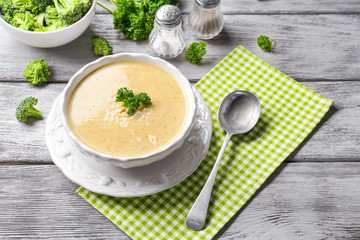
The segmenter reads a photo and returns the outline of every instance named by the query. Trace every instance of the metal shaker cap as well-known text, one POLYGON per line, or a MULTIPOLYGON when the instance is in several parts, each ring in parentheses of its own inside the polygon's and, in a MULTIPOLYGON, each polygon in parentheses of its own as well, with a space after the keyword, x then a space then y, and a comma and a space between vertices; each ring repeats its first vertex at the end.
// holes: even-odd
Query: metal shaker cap
POLYGON ((200 7, 209 9, 214 8, 219 5, 220 1, 221 0, 196 0, 197 3, 200 7))
POLYGON ((170 28, 177 26, 181 21, 181 12, 179 8, 173 5, 163 5, 159 7, 156 12, 155 20, 159 25, 163 27, 170 28))

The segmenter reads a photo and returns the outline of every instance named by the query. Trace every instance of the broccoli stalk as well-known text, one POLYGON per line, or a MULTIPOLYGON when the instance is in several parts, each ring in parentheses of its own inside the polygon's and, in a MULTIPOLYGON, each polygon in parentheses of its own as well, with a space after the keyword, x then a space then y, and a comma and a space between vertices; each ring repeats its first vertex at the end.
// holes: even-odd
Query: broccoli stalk
POLYGON ((102 56, 111 55, 113 50, 112 47, 106 39, 102 37, 98 36, 93 36, 90 41, 93 47, 93 54, 97 56, 102 56))
MULTIPOLYGON (((37 23, 39 26, 40 29, 42 27, 46 24, 45 19, 45 15, 47 15, 43 12, 41 13, 36 16, 35 15, 35 19, 37 23)), ((36 28, 35 30, 37 30, 36 28)))
POLYGON ((33 62, 29 62, 24 72, 24 76, 28 81, 30 83, 33 85, 40 85, 47 82, 50 76, 50 71, 49 71, 47 62, 45 62, 43 58, 42 59, 36 60, 33 62))
MULTIPOLYGON (((109 11, 110 13, 114 14, 115 9, 112 9, 107 6, 100 1, 97 1, 97 4, 109 11)), ((115 1, 113 0, 109 0, 111 3, 115 5, 115 1)))
POLYGON ((117 9, 112 9, 108 7, 101 2, 97 0, 97 4, 103 7, 113 14, 113 19, 114 29, 120 29, 124 35, 124 36, 133 40, 147 40, 153 27, 156 9, 162 5, 167 4, 178 5, 178 0, 138 0, 140 1, 132 0, 109 0, 117 9))
POLYGON ((33 117, 41 119, 43 115, 43 113, 35 108, 34 105, 36 105, 38 101, 39 100, 34 97, 28 97, 21 101, 16 110, 16 111, 15 115, 18 120, 25 123, 27 122, 28 117, 33 117))

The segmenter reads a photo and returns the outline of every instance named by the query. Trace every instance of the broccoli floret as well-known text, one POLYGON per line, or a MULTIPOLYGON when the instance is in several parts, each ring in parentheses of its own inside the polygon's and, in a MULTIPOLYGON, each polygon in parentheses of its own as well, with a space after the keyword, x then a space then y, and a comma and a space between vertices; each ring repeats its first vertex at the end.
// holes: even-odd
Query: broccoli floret
POLYGON ((37 16, 36 15, 37 22, 40 24, 39 28, 35 29, 35 31, 42 32, 53 31, 62 29, 68 26, 65 21, 61 18, 59 16, 54 6, 48 6, 45 13, 42 13, 37 16))
POLYGON ((47 25, 51 25, 60 20, 60 17, 55 7, 51 6, 50 6, 46 8, 45 17, 45 24, 47 25))
POLYGON ((49 6, 53 6, 54 5, 53 0, 32 0, 35 6, 36 5, 37 5, 40 12, 45 12, 47 7, 49 6))
POLYGON ((21 0, 0 0, 0 10, 3 16, 3 19, 15 27, 25 30, 42 32, 45 31, 52 31, 62 29, 72 24, 80 19, 88 11, 91 6, 92 0, 21 0))
POLYGON ((25 78, 33 85, 40 85, 47 82, 50 76, 50 71, 49 71, 47 62, 45 62, 43 58, 42 59, 36 60, 33 62, 29 62, 24 73, 25 78))
POLYGON ((106 9, 113 14, 113 19, 114 29, 119 29, 123 32, 124 36, 129 38, 133 40, 146 40, 149 36, 153 27, 156 9, 162 5, 169 4, 178 5, 178 0, 142 0, 138 1, 134 0, 110 0, 111 4, 115 5, 116 9, 112 9, 108 7, 99 1, 97 1, 98 4, 106 9))
POLYGON ((34 4, 32 0, 12 0, 12 1, 14 8, 19 9, 23 9, 37 14, 39 11, 39 10, 38 6, 34 4))
POLYGON ((57 11, 60 17, 66 21, 66 23, 70 25, 76 22, 80 19, 81 19, 84 13, 86 13, 91 5, 91 0, 53 0, 57 11))
POLYGON ((46 7, 53 4, 52 0, 12 0, 13 7, 17 9, 22 9, 30 11, 34 14, 38 14, 45 11, 46 7))
POLYGON ((33 117, 41 119, 43 114, 43 113, 35 108, 34 105, 36 105, 38 101, 39 100, 34 97, 28 97, 21 101, 16 110, 16 112, 15 114, 17 119, 22 122, 27 122, 28 117, 33 117))
POLYGON ((113 50, 112 47, 106 39, 102 37, 98 36, 93 36, 90 41, 93 47, 93 54, 97 56, 100 56, 111 55, 113 50))
POLYGON ((193 64, 197 64, 200 63, 203 57, 207 52, 206 49, 207 45, 205 42, 201 41, 199 43, 195 42, 192 43, 187 50, 185 56, 187 61, 193 64))
POLYGON ((9 23, 10 25, 13 17, 10 15, 8 14, 3 16, 3 20, 9 23))
POLYGON ((45 17, 45 24, 43 29, 40 30, 45 31, 52 31, 62 29, 68 26, 69 26, 65 21, 64 19, 60 18, 60 17, 55 7, 53 6, 49 6, 46 8, 45 17))
POLYGON ((12 17, 14 13, 15 10, 17 10, 13 7, 12 0, 0 0, 0 9, 1 13, 5 16, 12 17))
POLYGON ((51 25, 45 26, 41 28, 36 29, 35 31, 42 32, 48 32, 62 29, 68 26, 63 19, 58 20, 60 21, 55 22, 51 25))
POLYGON ((11 20, 11 24, 16 27, 20 29, 26 30, 33 31, 39 26, 34 15, 30 12, 28 11, 24 11, 26 12, 21 12, 15 13, 12 19, 11 20))
POLYGON ((53 4, 52 0, 0 0, 0 10, 3 15, 3 19, 15 27, 25 30, 33 31, 39 28, 43 28, 43 24, 40 24, 40 19, 37 17, 43 12, 45 12, 46 7, 53 4))
POLYGON ((87 13, 90 8, 92 4, 92 1, 90 0, 79 0, 82 2, 83 6, 83 11, 82 9, 83 16, 87 13))

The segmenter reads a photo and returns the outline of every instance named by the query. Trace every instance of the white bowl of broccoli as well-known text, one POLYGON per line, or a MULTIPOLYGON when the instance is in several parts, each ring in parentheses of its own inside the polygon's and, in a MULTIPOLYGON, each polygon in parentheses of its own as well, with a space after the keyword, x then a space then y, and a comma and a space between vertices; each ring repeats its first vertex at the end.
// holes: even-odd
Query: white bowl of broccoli
POLYGON ((6 32, 19 41, 31 46, 45 48, 57 47, 68 43, 74 40, 82 34, 89 26, 95 14, 96 4, 96 0, 8 0, 2 0, 0 3, 0 24, 6 32))

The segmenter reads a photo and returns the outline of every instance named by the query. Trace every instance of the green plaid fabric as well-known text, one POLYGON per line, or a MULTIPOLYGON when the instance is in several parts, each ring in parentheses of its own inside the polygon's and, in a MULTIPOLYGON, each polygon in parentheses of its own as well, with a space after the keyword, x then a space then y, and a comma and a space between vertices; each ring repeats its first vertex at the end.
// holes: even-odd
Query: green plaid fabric
POLYGON ((139 198, 116 198, 93 193, 83 188, 77 189, 80 195, 132 238, 141 240, 166 239, 211 239, 234 215, 251 197, 270 175, 309 134, 320 121, 332 105, 333 101, 320 95, 275 69, 245 49, 240 46, 234 50, 202 79, 196 85, 209 107, 213 122, 213 134, 208 155, 193 174, 178 185, 168 190, 150 196, 139 198), (205 182, 210 172, 219 151, 225 135, 217 120, 217 109, 222 99, 229 93, 239 89, 243 89, 255 93, 260 100, 262 105, 261 117, 255 128, 247 134, 233 137, 228 146, 218 173, 209 208, 207 223, 202 231, 193 231, 188 229, 185 224, 187 214, 205 182))

